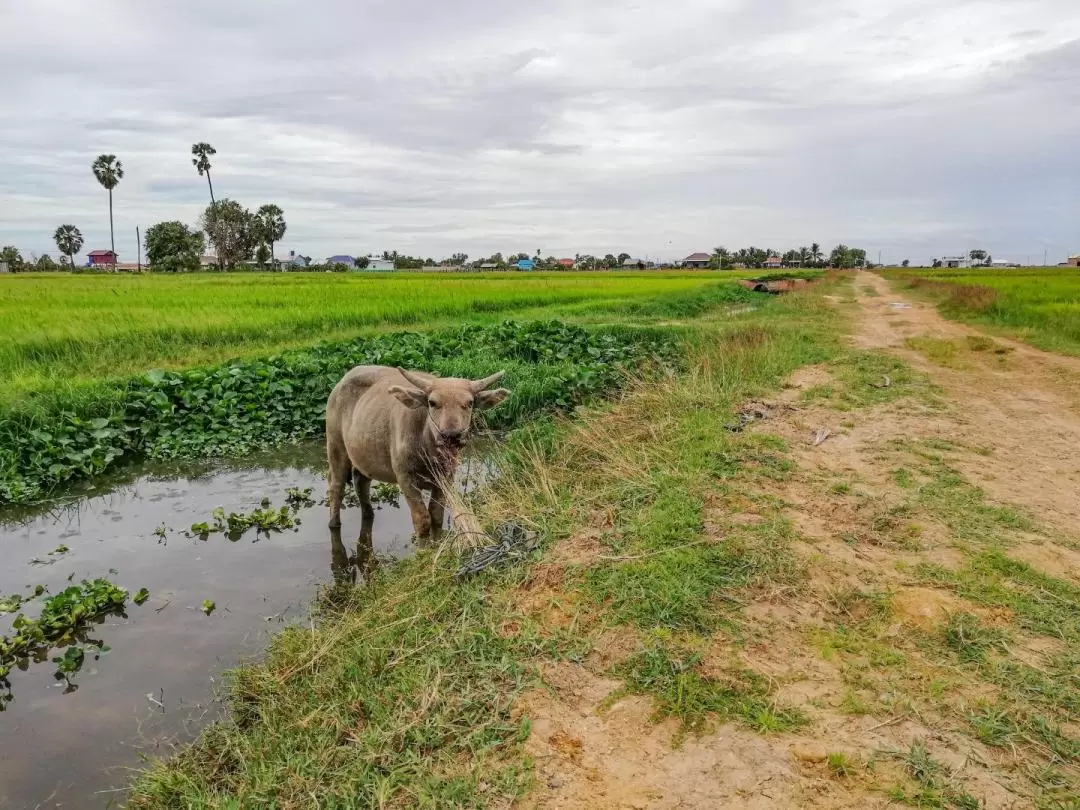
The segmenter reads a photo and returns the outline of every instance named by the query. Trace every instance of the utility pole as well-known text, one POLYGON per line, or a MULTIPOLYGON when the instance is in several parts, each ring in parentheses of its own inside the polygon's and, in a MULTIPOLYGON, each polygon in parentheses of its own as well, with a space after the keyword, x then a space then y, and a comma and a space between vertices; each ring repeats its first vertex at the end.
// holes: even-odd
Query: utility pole
POLYGON ((1044 258, 1043 267, 1049 266, 1048 265, 1048 249, 1044 247, 1044 258))
POLYGON ((138 271, 141 275, 142 270, 141 261, 141 247, 142 249, 140 230, 139 226, 136 227, 137 237, 137 253, 138 271))

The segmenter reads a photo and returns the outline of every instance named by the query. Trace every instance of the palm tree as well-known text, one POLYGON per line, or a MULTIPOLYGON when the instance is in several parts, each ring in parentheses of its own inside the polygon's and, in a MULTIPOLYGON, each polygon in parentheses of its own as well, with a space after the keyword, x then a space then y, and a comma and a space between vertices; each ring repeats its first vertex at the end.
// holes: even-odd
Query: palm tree
POLYGON ((121 162, 113 154, 101 154, 92 165, 92 170, 99 183, 109 191, 110 243, 114 262, 116 258, 113 222, 113 215, 112 192, 124 175, 121 162))
POLYGON ((823 255, 820 244, 815 242, 811 244, 810 250, 811 258, 816 264, 823 260, 823 255))
POLYGON ((82 235, 80 231, 75 225, 65 224, 58 227, 54 234, 54 240, 60 252, 69 257, 69 267, 74 269, 74 255, 80 251, 84 243, 82 235))
POLYGON ((204 142, 200 142, 192 145, 191 152, 193 156, 192 162, 201 177, 205 173, 208 181, 211 199, 211 203, 214 204, 214 197, 212 183, 210 175, 211 163, 209 157, 216 154, 216 149, 209 144, 204 142))
POLYGON ((275 242, 280 241, 286 231, 286 225, 282 209, 275 204, 265 204, 258 209, 256 216, 256 225, 260 240, 269 243, 271 265, 274 261, 274 254, 273 247, 275 242))
POLYGON ((804 246, 799 248, 798 253, 798 259, 800 266, 804 267, 809 266, 812 259, 811 250, 804 246))

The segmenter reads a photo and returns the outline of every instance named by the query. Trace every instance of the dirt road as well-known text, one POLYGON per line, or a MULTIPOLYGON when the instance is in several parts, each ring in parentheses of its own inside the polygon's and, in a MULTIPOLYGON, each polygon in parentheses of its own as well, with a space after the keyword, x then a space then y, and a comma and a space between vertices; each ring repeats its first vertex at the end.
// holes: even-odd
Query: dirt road
POLYGON ((1080 607, 1061 591, 1080 584, 1080 363, 942 319, 934 307, 893 292, 885 279, 867 272, 854 281, 855 302, 836 303, 853 311, 852 363, 886 353, 906 363, 905 382, 882 375, 877 401, 838 408, 834 391, 846 384, 844 364, 805 368, 793 377, 756 430, 785 438, 795 467, 790 475, 760 480, 743 514, 715 516, 716 523, 761 521, 760 500, 779 497, 796 531, 794 545, 809 572, 804 588, 754 593, 744 611, 748 630, 741 636, 717 633, 700 666, 734 661, 776 684, 776 701, 804 711, 809 721, 799 732, 761 735, 730 724, 682 739, 675 720, 653 723, 648 698, 618 698, 619 683, 604 673, 639 641, 628 630, 606 630, 584 664, 554 663, 543 672, 550 689, 527 694, 522 706, 535 720, 528 747, 537 764, 538 784, 526 806, 549 808, 855 808, 895 806, 1025 808, 1071 794, 1080 779, 1067 754, 1080 736, 1073 636, 1080 607), (1060 600, 1062 629, 1054 631, 1054 600, 1060 600), (1012 559, 1031 566, 1008 572, 1012 559))

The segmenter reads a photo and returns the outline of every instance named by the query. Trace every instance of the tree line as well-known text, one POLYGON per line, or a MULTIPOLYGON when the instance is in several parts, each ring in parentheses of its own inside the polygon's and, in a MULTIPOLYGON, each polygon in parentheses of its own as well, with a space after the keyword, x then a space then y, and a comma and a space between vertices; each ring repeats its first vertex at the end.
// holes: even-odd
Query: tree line
POLYGON ((772 256, 778 258, 782 267, 823 268, 827 267, 842 268, 864 267, 868 265, 865 249, 850 247, 844 244, 839 244, 827 255, 823 252, 820 244, 815 242, 810 245, 781 252, 772 248, 760 248, 753 246, 732 251, 724 247, 714 247, 709 264, 716 269, 725 269, 737 267, 754 268, 764 268, 772 256))
MULTIPOLYGON (((148 264, 158 271, 177 272, 199 269, 207 242, 215 249, 219 268, 224 269, 253 260, 264 267, 273 264, 273 245, 282 239, 287 228, 282 208, 272 203, 262 205, 254 213, 232 199, 215 200, 211 176, 211 157, 217 153, 213 146, 204 141, 192 145, 192 163, 199 175, 207 178, 211 201, 200 218, 198 228, 175 220, 158 223, 146 230, 144 246, 148 264)), ((113 192, 124 177, 123 163, 113 154, 101 154, 92 162, 91 171, 98 182, 108 193, 111 252, 116 257, 113 209, 113 192)), ((74 224, 64 223, 55 229, 53 239, 61 256, 67 257, 67 266, 75 269, 75 256, 85 246, 81 230, 74 224)), ((58 269, 58 265, 46 254, 31 263, 25 262, 15 246, 5 246, 0 252, 0 258, 14 273, 29 269, 45 271, 58 269)))

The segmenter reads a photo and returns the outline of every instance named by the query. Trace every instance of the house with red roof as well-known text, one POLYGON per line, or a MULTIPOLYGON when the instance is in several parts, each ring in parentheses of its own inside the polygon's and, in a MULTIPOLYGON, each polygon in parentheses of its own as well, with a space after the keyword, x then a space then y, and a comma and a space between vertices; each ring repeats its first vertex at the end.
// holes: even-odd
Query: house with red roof
POLYGON ((118 260, 118 255, 114 252, 110 250, 93 250, 88 253, 88 266, 95 267, 106 266, 115 268, 118 260))

